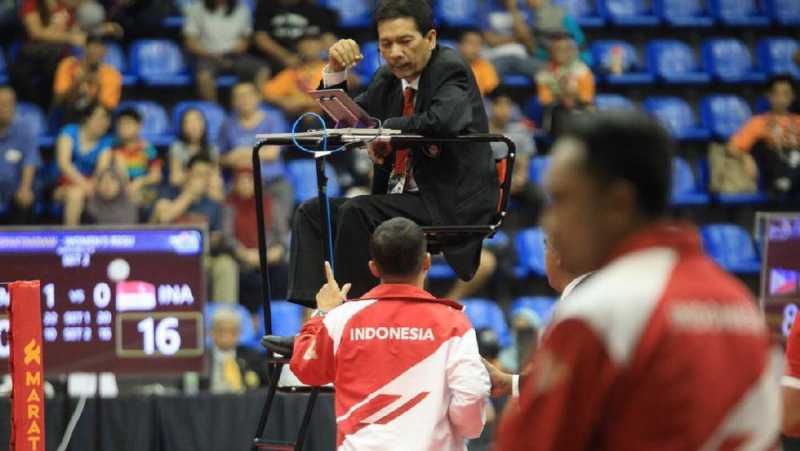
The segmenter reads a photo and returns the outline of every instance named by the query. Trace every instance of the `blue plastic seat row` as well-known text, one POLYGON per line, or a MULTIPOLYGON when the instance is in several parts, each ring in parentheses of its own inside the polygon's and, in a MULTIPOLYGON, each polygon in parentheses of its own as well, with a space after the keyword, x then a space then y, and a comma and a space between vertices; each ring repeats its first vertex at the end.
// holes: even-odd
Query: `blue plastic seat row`
POLYGON ((796 39, 784 37, 773 37, 759 40, 756 50, 756 59, 743 41, 733 38, 714 38, 706 40, 702 45, 699 57, 691 47, 682 41, 671 39, 658 39, 648 42, 644 50, 645 57, 641 58, 637 49, 628 42, 621 40, 600 40, 593 42, 591 47, 596 71, 603 82, 613 85, 651 84, 656 81, 668 84, 706 84, 712 81, 735 84, 746 83, 763 83, 771 74, 787 73, 800 79, 800 69, 792 58, 800 46, 796 39), (612 73, 615 63, 619 65, 622 73, 612 73))
MULTIPOLYGON (((665 23, 672 26, 685 27, 710 27, 717 23, 727 26, 767 26, 771 23, 787 26, 800 24, 800 4, 795 0, 765 0, 763 9, 759 0, 655 0, 651 3, 644 0, 555 0, 555 3, 565 8, 583 27, 600 27, 607 23, 619 26, 650 27, 665 23)), ((441 27, 475 27, 479 25, 482 0, 434 0, 434 17, 441 27)), ((340 25, 345 28, 367 28, 371 26, 371 13, 375 4, 375 0, 320 0, 320 3, 339 12, 341 20, 340 25)))

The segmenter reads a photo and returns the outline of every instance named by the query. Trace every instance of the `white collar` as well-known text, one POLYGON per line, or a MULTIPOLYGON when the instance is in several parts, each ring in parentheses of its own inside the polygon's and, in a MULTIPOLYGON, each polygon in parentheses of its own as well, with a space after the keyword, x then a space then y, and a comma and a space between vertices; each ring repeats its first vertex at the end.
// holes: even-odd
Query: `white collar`
POLYGON ((420 76, 417 76, 413 81, 409 82, 405 79, 401 79, 402 89, 404 93, 406 88, 410 87, 416 91, 418 91, 420 76))
POLYGON ((568 297, 575 288, 587 277, 593 273, 589 272, 579 276, 572 280, 564 289, 561 294, 560 299, 564 299, 568 297))

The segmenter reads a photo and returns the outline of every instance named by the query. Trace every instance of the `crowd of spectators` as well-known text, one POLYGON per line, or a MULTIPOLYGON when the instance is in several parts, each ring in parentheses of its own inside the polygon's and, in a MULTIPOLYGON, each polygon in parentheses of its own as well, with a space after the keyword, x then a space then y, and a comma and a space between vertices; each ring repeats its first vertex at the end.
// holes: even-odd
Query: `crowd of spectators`
MULTIPOLYGON (((111 0, 99 3, 93 0, 24 0, 16 13, 25 36, 10 67, 11 85, 0 87, 0 221, 4 224, 31 224, 53 215, 65 225, 94 224, 205 224, 210 232, 209 301, 244 305, 255 319, 260 306, 255 197, 251 153, 256 134, 288 131, 288 126, 300 113, 318 110, 308 91, 319 86, 326 50, 340 32, 338 14, 310 0, 259 0, 253 6, 241 0, 196 0, 185 3, 181 35, 193 72, 195 98, 213 102, 230 97, 230 114, 216 131, 202 109, 189 107, 177 119, 175 141, 159 149, 142 135, 143 117, 138 110, 124 106, 123 75, 105 60, 108 40, 145 37, 149 26, 167 17, 172 3, 152 0, 111 0), (14 117, 18 100, 38 104, 47 114, 49 127, 57 131, 50 173, 42 162, 35 129, 14 117), (223 97, 217 80, 227 74, 239 79, 223 97)), ((465 299, 485 289, 492 278, 514 278, 514 232, 535 226, 543 199, 535 182, 529 179, 529 164, 537 152, 534 132, 557 134, 568 115, 594 108, 595 86, 586 39, 575 19, 551 0, 485 0, 479 28, 458 30, 457 48, 473 70, 489 114, 491 131, 509 136, 516 143, 517 155, 504 231, 512 238, 506 243, 486 242, 477 276, 471 282, 456 281, 445 291, 449 298, 465 299), (535 123, 521 112, 524 101, 500 82, 507 75, 522 75, 533 81, 543 116, 535 123)), ((789 112, 795 97, 791 78, 778 77, 767 88, 770 111, 753 117, 729 142, 730 154, 740 157, 752 178, 761 178, 771 192, 795 196, 800 190, 800 116, 789 112)), ((297 201, 286 171, 290 152, 277 146, 261 150, 262 183, 267 194, 263 206, 269 231, 268 256, 274 299, 285 296, 290 218, 297 201)), ((365 157, 354 152, 352 162, 336 166, 347 193, 367 193, 368 169, 363 169, 365 157)), ((215 339, 234 327, 223 313, 212 329, 215 339)), ((0 10, 0 24, 15 20, 6 11, 0 10)), ((624 71, 620 61, 612 61, 612 73, 624 71)), ((518 324, 538 324, 536 318, 522 317, 518 324)), ((350 74, 354 87, 369 81, 350 74)), ((504 149, 498 145, 494 157, 502 159, 504 149)), ((213 369, 224 373, 225 362, 213 369)))

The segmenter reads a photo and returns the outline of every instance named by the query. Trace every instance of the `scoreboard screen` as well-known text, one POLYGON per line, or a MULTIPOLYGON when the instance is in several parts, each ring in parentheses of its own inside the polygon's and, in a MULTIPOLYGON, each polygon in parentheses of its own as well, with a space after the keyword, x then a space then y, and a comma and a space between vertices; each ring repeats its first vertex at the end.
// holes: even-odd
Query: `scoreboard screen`
POLYGON ((759 225, 763 242, 763 263, 761 283, 761 300, 767 321, 776 339, 784 341, 788 334, 797 314, 800 303, 800 214, 791 214, 772 213, 759 215, 759 225))
MULTIPOLYGON (((119 374, 165 374, 203 370, 204 338, 203 307, 205 299, 205 282, 203 264, 205 249, 205 229, 193 227, 132 227, 128 228, 12 229, 0 227, 0 281, 40 280, 45 372, 49 374, 110 371, 119 374)), ((8 320, 9 293, 3 285, 0 292, 0 373, 8 372, 8 320)))

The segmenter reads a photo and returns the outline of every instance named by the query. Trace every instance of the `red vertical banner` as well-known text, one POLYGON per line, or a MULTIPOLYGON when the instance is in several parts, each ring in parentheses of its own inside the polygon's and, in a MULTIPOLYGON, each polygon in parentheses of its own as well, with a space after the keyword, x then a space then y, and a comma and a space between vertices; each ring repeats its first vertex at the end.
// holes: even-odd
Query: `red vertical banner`
POLYGON ((44 425, 44 398, 43 387, 44 381, 42 343, 42 324, 40 298, 40 281, 18 281, 9 284, 10 300, 10 332, 9 336, 10 348, 9 364, 13 382, 12 399, 12 423, 10 451, 41 451, 45 450, 44 425))

